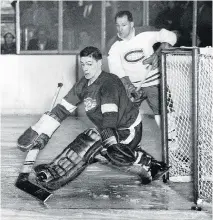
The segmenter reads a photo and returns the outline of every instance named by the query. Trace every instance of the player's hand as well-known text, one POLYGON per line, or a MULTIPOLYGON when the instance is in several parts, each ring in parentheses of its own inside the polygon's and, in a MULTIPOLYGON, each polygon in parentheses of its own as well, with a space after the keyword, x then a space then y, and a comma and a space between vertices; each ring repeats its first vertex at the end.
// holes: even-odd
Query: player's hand
POLYGON ((37 139, 35 142, 34 146, 39 148, 41 150, 46 146, 50 138, 45 134, 43 132, 37 139))
POLYGON ((47 144, 50 138, 45 134, 43 133, 39 135, 39 134, 30 127, 19 137, 18 142, 18 148, 22 151, 24 152, 29 150, 35 147, 38 147, 40 150, 44 148, 47 144))
POLYGON ((37 123, 30 127, 19 137, 17 142, 18 148, 22 151, 28 151, 34 147, 36 146, 40 148, 41 149, 45 148, 44 147, 48 142, 52 135, 55 131, 60 125, 61 121, 60 120, 57 116, 50 112, 45 112, 47 113, 44 113, 37 123))
POLYGON ((132 91, 131 94, 131 98, 134 102, 136 100, 139 100, 142 94, 141 93, 139 89, 139 91, 136 89, 132 91), (132 98, 133 98, 134 99, 132 99, 132 98))
POLYGON ((127 94, 130 99, 132 100, 130 101, 134 101, 135 99, 139 99, 140 97, 140 96, 138 92, 136 87, 132 84, 131 83, 128 87, 127 89, 126 87, 127 94))
POLYGON ((143 90, 142 89, 138 89, 138 88, 134 91, 135 92, 130 95, 132 95, 131 100, 138 108, 140 106, 143 99, 143 90))
POLYGON ((154 52, 151 56, 143 60, 143 65, 151 65, 151 67, 152 65, 151 70, 157 69, 155 68, 158 68, 158 64, 159 60, 158 55, 155 53, 154 52))

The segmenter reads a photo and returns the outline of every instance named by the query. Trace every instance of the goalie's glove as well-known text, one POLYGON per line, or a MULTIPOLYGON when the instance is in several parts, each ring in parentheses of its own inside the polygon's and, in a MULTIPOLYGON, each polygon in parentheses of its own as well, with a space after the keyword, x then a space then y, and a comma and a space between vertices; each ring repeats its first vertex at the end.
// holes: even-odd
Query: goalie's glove
POLYGON ((117 166, 128 166, 132 165, 135 161, 136 160, 134 152, 126 145, 122 144, 117 142, 117 137, 116 139, 115 132, 110 128, 106 128, 101 132, 102 142, 104 148, 102 152, 101 151, 102 156, 103 156, 113 164, 117 166))
POLYGON ((40 147, 38 148, 42 149, 45 147, 52 135, 55 131, 60 125, 60 120, 57 116, 50 112, 46 112, 40 119, 36 124, 28 128, 18 139, 17 144, 19 149, 23 151, 28 151, 34 147, 35 146, 40 147))
POLYGON ((138 108, 140 106, 142 101, 143 101, 143 96, 144 92, 140 87, 138 90, 138 87, 136 91, 135 89, 135 92, 131 94, 132 96, 131 100, 138 108))
POLYGON ((136 100, 134 99, 139 99, 140 97, 140 93, 138 93, 137 89, 131 82, 129 78, 130 77, 125 77, 121 78, 121 80, 126 90, 127 94, 131 101, 136 100))
POLYGON ((131 98, 130 98, 132 102, 139 102, 140 98, 141 98, 142 94, 141 90, 137 90, 137 89, 135 86, 133 90, 132 88, 130 95, 131 93, 131 98))

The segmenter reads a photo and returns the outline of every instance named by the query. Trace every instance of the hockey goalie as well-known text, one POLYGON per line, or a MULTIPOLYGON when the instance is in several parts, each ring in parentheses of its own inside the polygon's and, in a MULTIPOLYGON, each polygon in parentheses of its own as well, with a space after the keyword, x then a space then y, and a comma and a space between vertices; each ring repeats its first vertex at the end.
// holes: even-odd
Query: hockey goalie
POLYGON ((98 48, 92 47, 86 47, 80 53, 80 61, 84 75, 71 89, 65 97, 49 112, 44 113, 38 122, 26 130, 18 139, 18 148, 23 151, 28 151, 33 148, 35 141, 40 144, 40 149, 43 149, 53 134, 64 120, 76 109, 81 102, 83 101, 87 117, 94 123, 96 128, 88 129, 77 136, 75 140, 71 143, 57 156, 50 163, 37 165, 34 169, 37 183, 47 190, 53 191, 58 189, 69 183, 77 177, 89 165, 97 161, 96 156, 100 157, 117 167, 125 167, 130 170, 132 166, 137 166, 141 167, 143 172, 138 173, 143 184, 148 184, 160 174, 164 173, 168 170, 168 166, 164 163, 156 160, 150 155, 144 151, 139 146, 142 135, 142 125, 141 116, 138 109, 127 96, 126 91, 120 79, 115 75, 102 71, 102 55, 98 48))

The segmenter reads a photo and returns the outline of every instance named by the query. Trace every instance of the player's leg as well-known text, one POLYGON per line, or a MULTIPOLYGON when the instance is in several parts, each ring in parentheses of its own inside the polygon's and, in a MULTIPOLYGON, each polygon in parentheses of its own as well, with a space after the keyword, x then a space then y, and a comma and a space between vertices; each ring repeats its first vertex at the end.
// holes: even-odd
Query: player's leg
POLYGON ((116 134, 114 135, 116 138, 118 142, 116 145, 111 145, 105 149, 105 151, 101 154, 109 161, 109 165, 108 162, 106 165, 112 166, 114 168, 125 172, 129 172, 133 174, 138 175, 140 178, 142 183, 146 184, 151 182, 152 179, 150 169, 150 164, 145 160, 141 161, 143 160, 137 161, 137 163, 138 164, 134 164, 137 160, 138 154, 135 150, 140 143, 142 136, 142 123, 140 120, 139 124, 134 127, 130 127, 129 129, 125 129, 114 131, 116 134))
POLYGON ((94 129, 87 129, 86 131, 77 136, 75 140, 71 143, 51 162, 47 164, 43 164, 36 166, 34 170, 35 170, 37 182, 45 188, 49 190, 56 190, 62 187, 67 184, 81 174, 86 167, 93 162, 93 160, 97 154, 99 154, 102 148, 101 143, 101 139, 99 133, 94 129))
POLYGON ((147 98, 147 102, 149 106, 152 110, 155 118, 155 120, 159 128, 161 125, 161 118, 160 114, 161 114, 160 92, 160 85, 152 85, 154 86, 145 87, 142 89, 146 92, 147 98))
MULTIPOLYGON (((155 85, 157 86, 153 86, 145 88, 147 95, 147 101, 155 116, 155 119, 157 123, 159 126, 160 128, 161 122, 161 113, 160 92, 160 85, 155 85)), ((168 124, 168 140, 169 144, 175 144, 177 143, 176 124, 174 114, 175 112, 171 109, 173 109, 173 103, 172 99, 171 94, 168 88, 167 89, 167 98, 167 108, 168 110, 167 115, 169 123, 168 124)))
POLYGON ((129 171, 137 169, 136 167, 139 166, 145 168, 141 170, 141 173, 138 173, 141 178, 142 183, 145 184, 149 183, 153 180, 158 178, 166 172, 167 172, 169 168, 164 162, 158 161, 152 156, 148 153, 141 149, 140 144, 140 143, 142 136, 142 123, 141 123, 132 129, 119 131, 118 130, 118 135, 120 140, 121 146, 121 147, 125 147, 130 149, 130 150, 134 152, 135 156, 135 160, 133 164, 129 167, 129 171), (131 137, 132 139, 128 138, 131 137))
MULTIPOLYGON (((146 94, 146 99, 148 104, 152 110, 155 116, 155 120, 157 124, 159 127, 160 129, 161 123, 161 115, 160 93, 160 85, 153 85, 155 86, 145 87, 143 89, 143 94, 146 94)), ((158 178, 169 169, 169 168, 166 163, 158 161, 149 154, 139 148, 139 156, 140 154, 143 161, 144 157, 149 157, 149 158, 152 168, 152 175, 153 179, 158 178)))
MULTIPOLYGON (((161 105, 160 100, 161 102, 160 95, 160 85, 156 85, 152 86, 144 88, 144 89, 146 92, 147 96, 147 100, 148 104, 152 110, 155 116, 155 120, 159 128, 161 128, 161 105)), ((176 141, 177 137, 176 132, 176 126, 173 107, 173 103, 171 95, 171 93, 167 87, 167 106, 168 110, 167 114, 168 120, 170 123, 168 123, 168 141, 176 141)))
POLYGON ((155 115, 154 114, 155 120, 159 128, 161 127, 161 115, 157 115, 159 114, 155 115))
MULTIPOLYGON (((168 125, 168 141, 175 141, 175 140, 177 137, 176 130, 175 119, 174 112, 168 112, 167 114, 168 120, 170 123, 168 125)), ((157 116, 155 113, 154 118, 155 116, 155 120, 159 128, 161 128, 161 115, 157 114, 157 116)))

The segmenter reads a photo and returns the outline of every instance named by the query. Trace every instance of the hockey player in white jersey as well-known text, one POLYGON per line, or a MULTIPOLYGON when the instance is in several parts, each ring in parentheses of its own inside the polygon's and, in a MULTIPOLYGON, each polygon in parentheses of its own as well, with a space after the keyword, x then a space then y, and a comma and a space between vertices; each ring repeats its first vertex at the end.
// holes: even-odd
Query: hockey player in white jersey
POLYGON ((110 72, 117 75, 122 81, 127 91, 129 98, 135 102, 138 106, 146 99, 155 116, 155 120, 160 128, 160 75, 158 65, 158 57, 160 53, 161 49, 164 49, 174 45, 177 40, 176 34, 172 32, 165 29, 148 31, 142 32, 138 31, 134 26, 133 18, 131 12, 127 11, 121 11, 116 14, 115 19, 117 31, 117 37, 115 41, 112 45, 109 51, 108 58, 109 68, 110 72), (154 53, 153 46, 160 41, 161 45, 154 53))

